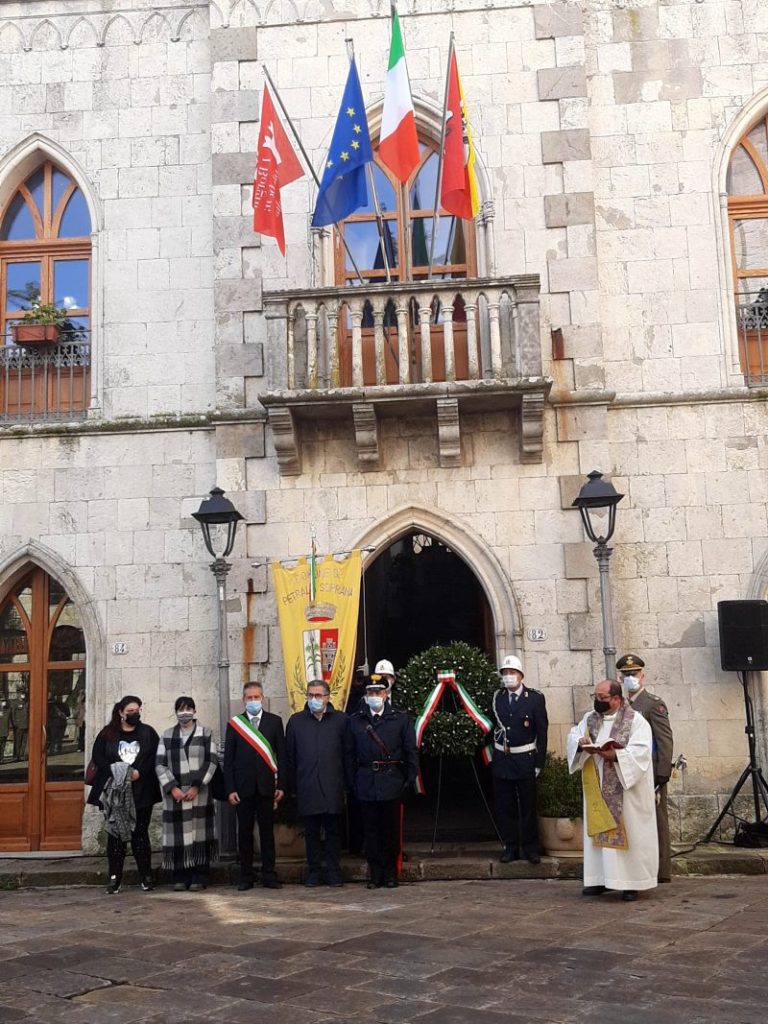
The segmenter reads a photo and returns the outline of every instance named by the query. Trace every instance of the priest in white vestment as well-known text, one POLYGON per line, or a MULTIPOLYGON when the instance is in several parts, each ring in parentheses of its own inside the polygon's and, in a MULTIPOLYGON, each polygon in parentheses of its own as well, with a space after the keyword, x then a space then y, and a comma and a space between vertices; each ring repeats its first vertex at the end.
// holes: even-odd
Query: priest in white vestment
POLYGON ((654 888, 657 884, 658 850, 652 756, 652 734, 649 723, 624 700, 621 684, 611 680, 604 680, 595 687, 594 707, 568 735, 567 758, 571 774, 581 770, 584 793, 584 895, 599 895, 607 889, 622 891, 624 900, 636 900, 638 891, 654 888))

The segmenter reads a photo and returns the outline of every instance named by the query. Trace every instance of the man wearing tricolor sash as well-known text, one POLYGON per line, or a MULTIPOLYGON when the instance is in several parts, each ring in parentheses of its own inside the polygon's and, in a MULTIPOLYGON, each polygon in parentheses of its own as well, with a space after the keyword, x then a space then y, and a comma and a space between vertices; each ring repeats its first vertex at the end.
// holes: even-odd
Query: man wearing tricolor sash
POLYGON ((639 891, 651 889, 657 885, 658 853, 652 754, 652 732, 647 722, 624 698, 620 682, 605 679, 595 687, 593 708, 569 734, 567 742, 567 758, 571 773, 581 770, 584 795, 584 896, 599 896, 607 890, 621 891, 624 900, 635 901, 639 891))
POLYGON ((540 863, 536 806, 536 779, 544 764, 547 750, 548 722, 545 699, 542 693, 523 684, 524 674, 521 659, 511 655, 505 658, 499 670, 503 687, 494 694, 492 710, 494 720, 492 766, 496 821, 504 846, 500 862, 507 863, 523 856, 532 864, 540 863))
POLYGON ((254 823, 258 822, 261 857, 261 883, 266 888, 277 889, 282 888, 275 871, 274 808, 284 795, 281 780, 285 770, 285 746, 283 725, 280 717, 263 710, 263 688, 259 682, 248 682, 243 689, 244 712, 232 718, 227 725, 223 768, 229 803, 236 808, 238 826, 238 849, 240 865, 239 891, 251 889, 254 883, 253 857, 254 849, 253 835, 254 823))

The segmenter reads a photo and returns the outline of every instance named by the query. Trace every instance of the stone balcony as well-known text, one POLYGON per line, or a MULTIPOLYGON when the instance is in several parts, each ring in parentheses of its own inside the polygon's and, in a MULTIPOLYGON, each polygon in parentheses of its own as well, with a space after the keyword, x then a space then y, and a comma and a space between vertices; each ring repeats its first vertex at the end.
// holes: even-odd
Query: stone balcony
POLYGON ((521 462, 541 462, 544 403, 552 382, 542 375, 538 276, 528 275, 504 278, 439 280, 264 293, 271 367, 268 388, 259 398, 266 407, 282 475, 301 474, 301 419, 347 419, 356 441, 359 470, 378 469, 383 465, 378 422, 385 416, 434 418, 441 466, 461 466, 461 414, 505 410, 517 415, 521 462))

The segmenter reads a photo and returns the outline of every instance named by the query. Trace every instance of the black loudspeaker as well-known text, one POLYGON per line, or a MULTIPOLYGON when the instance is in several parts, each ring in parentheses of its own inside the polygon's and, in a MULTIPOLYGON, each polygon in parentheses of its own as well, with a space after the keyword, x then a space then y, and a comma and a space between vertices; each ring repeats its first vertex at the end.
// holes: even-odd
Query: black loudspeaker
POLYGON ((721 666, 724 671, 733 671, 742 672, 768 669, 768 601, 762 600, 718 601, 718 615, 721 656, 721 666))

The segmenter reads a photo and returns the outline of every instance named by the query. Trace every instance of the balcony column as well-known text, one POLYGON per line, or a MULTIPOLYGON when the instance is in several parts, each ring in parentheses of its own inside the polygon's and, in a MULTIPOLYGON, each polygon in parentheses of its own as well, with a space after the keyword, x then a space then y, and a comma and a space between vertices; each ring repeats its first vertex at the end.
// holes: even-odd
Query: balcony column
POLYGON ((350 304, 350 314, 352 326, 352 387, 363 387, 362 332, 363 309, 361 300, 356 300, 350 304))
POLYGON ((410 383, 410 356, 407 323, 408 306, 397 305, 396 313, 398 332, 398 368, 399 384, 405 384, 410 383))
POLYGON ((430 322, 431 312, 431 306, 429 297, 423 295, 419 300, 419 315, 421 358, 421 381, 428 383, 432 382, 431 334, 431 326, 430 322))
POLYGON ((291 306, 288 311, 286 319, 287 364, 287 385, 289 389, 296 389, 295 357, 295 337, 294 333, 295 319, 295 307, 291 306))
POLYGON ((445 365, 445 377, 446 381, 456 381, 455 357, 453 327, 453 299, 449 296, 449 302, 444 304, 441 298, 443 321, 443 328, 444 334, 443 338, 445 365))
POLYGON ((477 306, 476 297, 467 295, 465 299, 465 309, 467 328, 468 374, 470 380, 477 380, 480 376, 477 330, 477 306))
POLYGON ((339 339, 338 334, 339 312, 338 307, 329 308, 327 310, 328 334, 329 386, 337 389, 340 385, 339 358, 339 339))
POLYGON ((307 387, 312 390, 316 390, 318 385, 318 346, 317 327, 318 315, 316 307, 314 312, 305 314, 307 338, 307 387))
POLYGON ((490 341, 491 369, 493 378, 499 378, 502 374, 501 336, 500 327, 500 302, 488 302, 490 341))
POLYGON ((376 385, 387 384, 386 373, 384 326, 384 319, 386 308, 386 298, 378 296, 373 300, 374 320, 374 342, 376 385))

